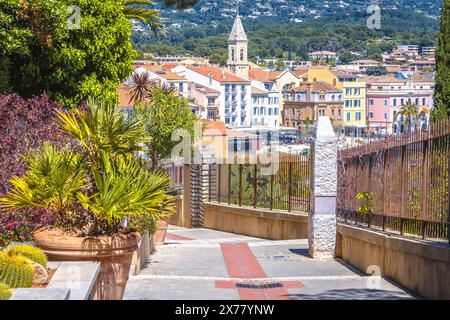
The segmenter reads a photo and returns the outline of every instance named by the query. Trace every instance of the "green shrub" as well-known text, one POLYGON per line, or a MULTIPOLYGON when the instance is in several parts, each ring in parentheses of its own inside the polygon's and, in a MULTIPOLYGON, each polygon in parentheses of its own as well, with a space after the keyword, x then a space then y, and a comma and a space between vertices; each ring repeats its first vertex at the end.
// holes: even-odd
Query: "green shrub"
POLYGON ((0 283, 0 301, 5 300, 7 300, 11 297, 12 293, 10 289, 6 284, 0 283))
POLYGON ((33 265, 30 260, 22 256, 13 254, 10 252, 1 251, 0 254, 0 281, 12 288, 24 288, 31 287, 33 283, 34 271, 33 265))
POLYGON ((7 251, 13 254, 19 255, 29 259, 41 265, 46 269, 47 267, 47 262, 48 262, 46 254, 40 249, 36 247, 29 245, 17 245, 9 248, 7 251))

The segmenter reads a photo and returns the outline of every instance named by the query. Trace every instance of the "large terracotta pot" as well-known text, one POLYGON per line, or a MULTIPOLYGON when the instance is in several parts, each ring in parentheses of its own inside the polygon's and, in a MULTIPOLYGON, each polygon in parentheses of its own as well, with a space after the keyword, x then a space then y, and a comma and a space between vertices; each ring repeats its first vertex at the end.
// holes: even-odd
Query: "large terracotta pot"
POLYGON ((156 225, 156 231, 154 237, 155 245, 162 245, 164 244, 170 218, 166 217, 168 218, 164 218, 158 221, 156 225))
POLYGON ((59 230, 50 229, 37 231, 33 234, 36 245, 45 251, 50 261, 96 261, 101 263, 101 269, 97 281, 93 298, 100 300, 121 300, 123 295, 128 278, 133 255, 138 246, 140 234, 137 232, 126 235, 91 237, 77 237, 71 236, 59 230))

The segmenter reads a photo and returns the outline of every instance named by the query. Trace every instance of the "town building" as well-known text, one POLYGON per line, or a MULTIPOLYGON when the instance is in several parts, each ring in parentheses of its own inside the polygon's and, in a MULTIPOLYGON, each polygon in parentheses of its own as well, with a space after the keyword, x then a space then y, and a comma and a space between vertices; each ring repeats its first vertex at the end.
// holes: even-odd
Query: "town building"
POLYGON ((150 78, 158 82, 159 85, 163 86, 165 85, 169 87, 173 88, 178 92, 180 96, 184 97, 188 97, 188 80, 181 76, 173 72, 166 69, 159 65, 135 63, 133 66, 135 70, 133 71, 138 73, 145 72, 149 74, 150 78))
POLYGON ((235 75, 244 79, 248 79, 249 66, 248 59, 248 39, 241 21, 239 14, 238 14, 235 19, 228 41, 228 56, 227 67, 229 72, 235 74, 235 75))
POLYGON ((417 73, 411 73, 407 74, 399 72, 394 76, 390 75, 382 76, 367 77, 364 79, 367 85, 366 99, 368 127, 371 132, 386 134, 387 133, 404 132, 405 122, 405 118, 397 115, 401 108, 406 102, 410 101, 414 103, 418 106, 418 111, 424 111, 425 115, 420 121, 420 125, 426 125, 428 121, 430 111, 433 107, 434 81, 417 73))
MULTIPOLYGON (((257 124, 261 121, 261 116, 265 116, 264 119, 267 120, 269 109, 272 109, 269 123, 274 125, 276 127, 280 125, 283 120, 281 116, 281 113, 283 109, 284 95, 289 93, 290 89, 293 85, 298 86, 303 80, 293 72, 287 69, 283 71, 272 71, 260 68, 251 68, 249 71, 249 78, 252 82, 253 89, 252 92, 252 103, 257 104, 258 109, 253 108, 253 112, 257 112, 257 124), (265 107, 267 114, 260 115, 261 111, 261 103, 267 103, 265 107), (262 97, 262 92, 266 92, 268 96, 262 97)), ((296 72, 299 74, 302 72, 298 71, 296 72)))
POLYGON ((189 99, 189 103, 194 112, 198 115, 203 119, 214 120, 219 118, 220 98, 220 91, 197 84, 194 82, 190 82, 189 99))
POLYGON ((358 70, 364 72, 368 69, 367 68, 380 66, 382 64, 378 61, 367 59, 363 59, 361 60, 356 60, 349 63, 353 68, 358 70))
POLYGON ((421 54, 424 56, 429 56, 434 57, 436 52, 436 47, 422 47, 421 50, 421 54))
POLYGON ((315 60, 323 61, 327 61, 331 60, 338 61, 338 57, 337 53, 329 51, 317 51, 309 53, 308 52, 309 59, 314 61, 315 60))
POLYGON ((179 66, 171 70, 189 81, 206 88, 214 90, 219 92, 218 111, 219 119, 224 121, 225 125, 236 127, 250 126, 251 122, 251 81, 239 77, 220 68, 211 65, 197 66, 179 66))
POLYGON ((287 97, 284 105, 283 116, 284 122, 286 127, 291 127, 305 130, 309 125, 313 126, 317 121, 319 116, 329 116, 332 120, 333 125, 339 133, 343 133, 343 126, 344 102, 342 90, 335 86, 323 81, 315 81, 313 82, 303 83, 298 86, 291 88, 290 93, 287 97))

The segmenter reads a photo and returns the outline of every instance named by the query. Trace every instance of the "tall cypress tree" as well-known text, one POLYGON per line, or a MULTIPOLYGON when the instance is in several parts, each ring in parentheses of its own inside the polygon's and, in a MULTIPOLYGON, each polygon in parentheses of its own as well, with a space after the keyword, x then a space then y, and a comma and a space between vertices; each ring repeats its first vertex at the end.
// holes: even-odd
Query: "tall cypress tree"
POLYGON ((434 99, 435 103, 435 108, 432 114, 432 121, 438 121, 447 118, 450 114, 450 0, 444 0, 444 2, 441 14, 440 31, 438 36, 436 52, 436 74, 435 97, 434 99))

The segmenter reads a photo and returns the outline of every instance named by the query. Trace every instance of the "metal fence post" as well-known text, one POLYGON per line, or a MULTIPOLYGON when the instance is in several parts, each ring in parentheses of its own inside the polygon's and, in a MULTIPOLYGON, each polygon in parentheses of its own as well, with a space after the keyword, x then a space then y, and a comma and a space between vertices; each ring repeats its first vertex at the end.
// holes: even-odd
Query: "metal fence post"
POLYGON ((232 204, 231 203, 231 164, 228 164, 228 187, 227 185, 228 193, 228 205, 232 204))
POLYGON ((211 166, 213 165, 209 164, 208 167, 208 190, 209 188, 208 193, 208 202, 211 202, 212 185, 211 168, 211 166))
POLYGON ((405 160, 406 154, 406 145, 401 146, 401 188, 400 219, 400 234, 403 235, 404 233, 404 220, 403 218, 405 214, 406 206, 405 200, 406 196, 405 176, 406 174, 405 160))
POLYGON ((270 210, 273 210, 273 172, 270 176, 270 210))
POLYGON ((292 211, 291 210, 291 203, 292 185, 292 163, 290 162, 288 162, 288 212, 292 211))
POLYGON ((221 190, 221 168, 222 170, 221 164, 218 164, 218 176, 217 193, 217 199, 219 204, 220 204, 221 190))
POLYGON ((428 194, 428 159, 429 141, 423 141, 422 157, 422 204, 421 208, 422 214, 422 239, 425 239, 426 235, 427 228, 427 224, 428 200, 427 202, 428 194))
POLYGON ((450 243, 450 148, 448 151, 448 173, 448 201, 447 220, 447 233, 449 245, 450 243))
POLYGON ((240 207, 242 204, 242 173, 243 165, 241 164, 239 164, 239 181, 238 198, 238 203, 240 207))
POLYGON ((253 179, 254 194, 253 205, 255 209, 257 206, 257 164, 254 164, 254 181, 253 179))

